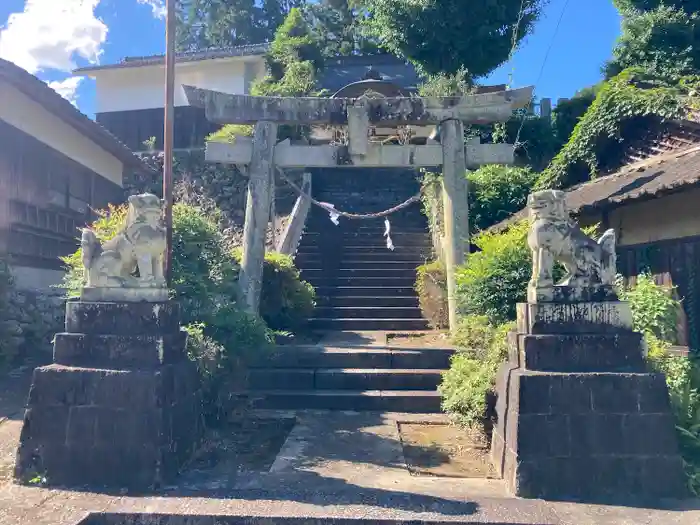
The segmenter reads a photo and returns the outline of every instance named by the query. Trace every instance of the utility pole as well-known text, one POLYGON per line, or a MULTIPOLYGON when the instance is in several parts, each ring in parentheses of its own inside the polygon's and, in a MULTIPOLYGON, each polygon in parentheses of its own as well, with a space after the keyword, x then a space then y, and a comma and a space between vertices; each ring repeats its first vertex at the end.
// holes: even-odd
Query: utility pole
POLYGON ((164 273, 169 287, 172 282, 172 229, 173 185, 173 153, 174 131, 174 91, 175 69, 175 30, 176 26, 175 7, 175 0, 166 0, 166 64, 165 87, 164 130, 164 138, 163 197, 165 205, 164 218, 167 235, 167 244, 164 273))

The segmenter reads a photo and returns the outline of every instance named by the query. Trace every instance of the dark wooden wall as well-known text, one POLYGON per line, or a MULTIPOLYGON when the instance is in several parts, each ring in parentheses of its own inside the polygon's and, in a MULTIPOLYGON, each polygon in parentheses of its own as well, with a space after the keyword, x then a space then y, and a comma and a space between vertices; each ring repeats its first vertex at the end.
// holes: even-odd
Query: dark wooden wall
POLYGON ((640 245, 618 247, 618 271, 627 278, 633 281, 635 276, 644 272, 652 274, 658 284, 674 286, 677 298, 681 299, 683 308, 678 321, 678 345, 688 346, 696 352, 700 352, 700 274, 700 237, 685 238, 640 245))
MULTIPOLYGON (((100 113, 96 114, 96 120, 132 150, 137 151, 142 151, 146 149, 143 143, 152 137, 156 138, 156 149, 163 150, 164 110, 160 109, 153 109, 100 113)), ((204 147, 205 137, 221 127, 206 120, 204 109, 186 106, 175 108, 174 129, 174 147, 178 149, 204 147)))
POLYGON ((61 268, 58 257, 72 253, 78 245, 79 228, 92 219, 91 209, 103 208, 109 203, 119 203, 123 201, 123 191, 120 187, 27 134, 0 120, 0 251, 10 254, 13 263, 42 268, 61 268))

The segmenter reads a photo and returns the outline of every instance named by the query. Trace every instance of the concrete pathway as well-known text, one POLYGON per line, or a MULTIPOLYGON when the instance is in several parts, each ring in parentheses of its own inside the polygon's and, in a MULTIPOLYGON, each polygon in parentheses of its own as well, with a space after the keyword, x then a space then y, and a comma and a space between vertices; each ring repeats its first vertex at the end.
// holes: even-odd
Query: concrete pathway
POLYGON ((150 495, 104 494, 13 485, 10 478, 21 422, 15 417, 0 423, 0 525, 74 525, 90 512, 124 512, 286 517, 335 517, 377 519, 420 520, 424 523, 442 522, 557 525, 660 524, 700 524, 700 503, 692 501, 671 503, 665 510, 524 500, 508 497, 500 481, 412 476, 407 470, 398 432, 398 422, 444 421, 443 416, 365 413, 319 412, 266 412, 255 413, 257 417, 295 417, 297 422, 268 471, 252 472, 232 467, 228 473, 217 470, 187 471, 177 484, 150 495))

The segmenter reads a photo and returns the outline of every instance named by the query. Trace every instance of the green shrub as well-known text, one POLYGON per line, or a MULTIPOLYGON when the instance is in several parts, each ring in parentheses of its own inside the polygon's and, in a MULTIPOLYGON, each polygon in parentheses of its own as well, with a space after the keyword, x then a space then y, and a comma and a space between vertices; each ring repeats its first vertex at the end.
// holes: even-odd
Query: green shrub
POLYGON ((442 408, 454 420, 460 424, 473 429, 484 429, 488 435, 492 424, 495 397, 493 393, 497 372, 507 357, 507 333, 514 328, 510 323, 499 325, 490 324, 485 317, 467 316, 462 320, 453 340, 459 351, 452 357, 450 369, 444 373, 439 389, 442 399, 442 408))
POLYGON ((482 315, 487 317, 492 324, 498 324, 515 319, 516 303, 525 301, 527 284, 531 276, 531 254, 526 242, 527 233, 529 226, 528 221, 522 221, 503 233, 482 232, 474 238, 474 242, 481 251, 469 255, 467 262, 457 270, 456 276, 458 288, 458 304, 461 315, 482 315))
POLYGON ((634 286, 625 287, 620 279, 618 283, 618 293, 621 299, 630 302, 635 330, 644 334, 647 347, 647 361, 651 369, 665 375, 672 408, 675 418, 681 452, 684 460, 690 488, 696 495, 700 494, 700 367, 697 362, 685 357, 670 355, 668 351, 670 344, 675 343, 677 315, 681 305, 673 296, 673 288, 656 284, 650 275, 642 274, 637 277, 634 286))
MULTIPOLYGON (((514 224, 502 232, 484 231, 477 235, 473 241, 481 251, 469 255, 466 263, 457 269, 458 299, 460 314, 486 316, 493 325, 515 320, 516 304, 526 300, 528 283, 532 272, 532 259, 531 252, 527 244, 527 236, 529 228, 529 221, 525 219, 514 224)), ((554 274, 555 283, 563 277, 563 267, 555 263, 554 274)), ((587 235, 596 237, 597 226, 582 228, 587 235)))
POLYGON ((447 301, 447 287, 445 270, 443 265, 438 261, 434 261, 418 267, 415 288, 419 298, 420 307, 424 317, 428 320, 429 325, 434 329, 443 329, 449 327, 449 319, 447 301))
POLYGON ((246 137, 252 137, 255 128, 251 125, 227 124, 215 132, 209 134, 206 138, 206 142, 216 142, 235 143, 237 137, 243 136, 246 137))
POLYGON ((289 256, 274 252, 268 252, 265 256, 263 271, 263 284, 260 305, 260 311, 261 315, 271 329, 281 331, 289 331, 294 332, 304 327, 313 312, 315 305, 315 289, 307 282, 301 280, 300 273, 289 256))
POLYGON ((538 175, 528 168, 523 168, 495 165, 486 165, 477 170, 468 172, 467 177, 469 182, 470 196, 469 200, 470 212, 470 230, 477 232, 483 230, 507 218, 525 207, 528 196, 537 180, 538 175))
POLYGON ((473 359, 481 360, 485 360, 487 356, 493 336, 494 329, 487 316, 470 315, 460 318, 457 328, 453 332, 451 337, 453 345, 462 353, 473 359))
POLYGON ((671 405, 675 418, 677 433, 688 479, 689 487, 696 496, 700 494, 700 366, 698 362, 685 357, 670 355, 667 351, 669 344, 651 335, 647 335, 648 354, 647 359, 652 370, 663 373, 666 377, 671 405))
POLYGON ((451 74, 442 72, 434 75, 427 75, 418 87, 418 92, 421 97, 452 97, 461 96, 472 92, 473 88, 473 83, 468 71, 462 67, 455 74, 451 74))
POLYGON ((665 286, 657 285, 651 275, 641 273, 636 279, 635 285, 630 288, 624 286, 621 280, 618 280, 618 294, 621 300, 628 301, 633 312, 633 329, 646 335, 650 334, 656 338, 671 343, 676 342, 677 320, 680 304, 672 295, 673 289, 665 286))

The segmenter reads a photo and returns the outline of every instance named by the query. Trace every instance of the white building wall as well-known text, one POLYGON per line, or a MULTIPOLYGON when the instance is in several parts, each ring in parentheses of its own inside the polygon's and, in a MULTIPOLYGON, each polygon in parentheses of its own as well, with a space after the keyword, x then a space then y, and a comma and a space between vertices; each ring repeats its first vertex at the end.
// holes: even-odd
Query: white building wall
MULTIPOLYGON (((164 90, 165 72, 164 65, 129 67, 94 71, 89 74, 96 79, 96 113, 162 108, 164 104, 165 94, 164 90)), ((262 57, 247 57, 245 61, 238 57, 224 59, 199 61, 176 64, 175 85, 175 106, 188 106, 182 85, 188 85, 233 94, 244 94, 248 92, 248 85, 253 79, 250 74, 253 70, 259 75, 264 74, 264 61, 262 57)))
POLYGON ((28 134, 121 187, 122 179, 123 163, 110 153, 82 134, 11 85, 0 81, 0 119, 28 134))

